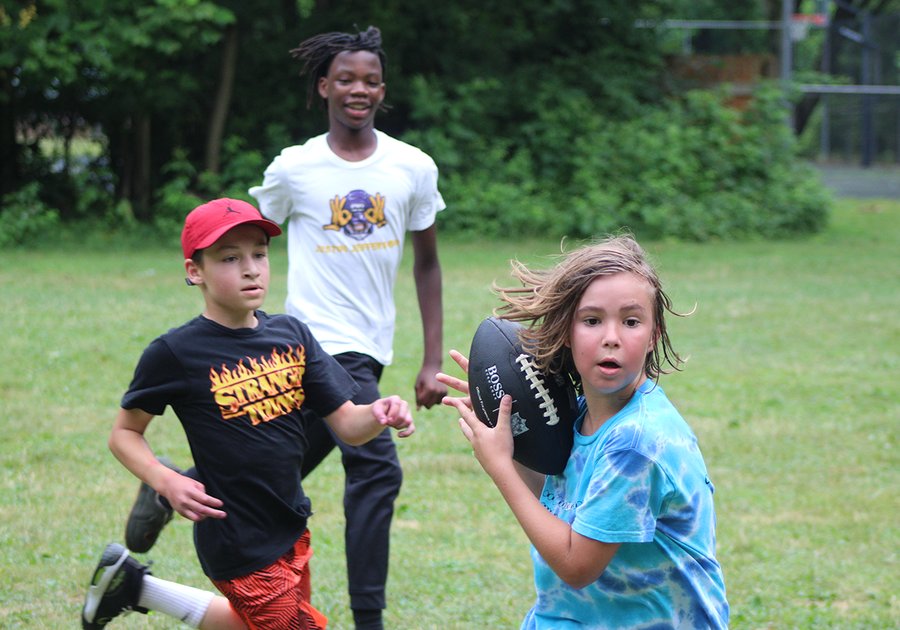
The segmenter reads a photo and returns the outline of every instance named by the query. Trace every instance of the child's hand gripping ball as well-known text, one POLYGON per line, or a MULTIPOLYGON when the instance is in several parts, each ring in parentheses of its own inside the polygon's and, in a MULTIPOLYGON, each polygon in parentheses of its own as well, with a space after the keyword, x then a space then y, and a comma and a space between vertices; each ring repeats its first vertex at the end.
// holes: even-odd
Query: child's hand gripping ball
POLYGON ((514 459, 521 464, 543 474, 561 474, 565 468, 573 442, 573 425, 578 413, 573 384, 561 375, 545 374, 535 369, 530 355, 524 350, 518 335, 521 325, 513 321, 489 317, 481 323, 475 333, 469 355, 468 377, 469 391, 474 412, 481 422, 491 427, 496 426, 501 397, 508 393, 512 398, 511 425, 514 441, 514 459))

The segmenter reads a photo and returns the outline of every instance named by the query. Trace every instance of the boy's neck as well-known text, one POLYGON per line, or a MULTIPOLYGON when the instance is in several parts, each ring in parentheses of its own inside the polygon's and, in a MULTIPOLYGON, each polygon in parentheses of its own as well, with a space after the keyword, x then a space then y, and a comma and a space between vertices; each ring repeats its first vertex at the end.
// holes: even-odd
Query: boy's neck
POLYGON ((258 320, 255 314, 255 310, 242 314, 238 314, 227 312, 223 312, 207 308, 202 312, 202 316, 224 327, 232 329, 255 328, 258 326, 258 320))
POLYGON ((377 148, 377 137, 373 126, 358 130, 350 130, 344 127, 332 125, 326 136, 326 140, 330 149, 339 157, 347 161, 353 162, 362 161, 371 156, 377 148))

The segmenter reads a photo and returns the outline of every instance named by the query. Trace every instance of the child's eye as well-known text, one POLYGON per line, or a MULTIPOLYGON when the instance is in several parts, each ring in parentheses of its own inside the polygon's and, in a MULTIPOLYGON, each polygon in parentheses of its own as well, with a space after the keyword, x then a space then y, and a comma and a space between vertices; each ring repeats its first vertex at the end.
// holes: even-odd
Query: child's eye
POLYGON ((630 318, 625 320, 625 326, 628 327, 632 327, 632 328, 637 326, 640 325, 640 320, 636 318, 630 318))
POLYGON ((598 318, 594 317, 586 317, 583 321, 585 325, 591 326, 595 326, 600 324, 600 320, 598 318))

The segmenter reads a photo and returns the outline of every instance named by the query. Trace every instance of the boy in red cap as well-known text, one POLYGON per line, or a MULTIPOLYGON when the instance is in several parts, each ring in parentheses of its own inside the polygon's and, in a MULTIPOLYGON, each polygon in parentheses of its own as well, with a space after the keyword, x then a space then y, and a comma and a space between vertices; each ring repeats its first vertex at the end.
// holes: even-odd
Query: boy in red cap
POLYGON ((107 545, 92 578, 82 615, 84 629, 100 629, 122 612, 154 610, 175 617, 191 627, 236 629, 324 628, 328 620, 310 605, 308 516, 312 513, 298 473, 307 444, 301 408, 315 411, 347 443, 363 444, 391 426, 404 438, 416 430, 407 403, 395 395, 365 406, 350 402, 359 387, 328 353, 324 352, 303 323, 288 315, 269 315, 261 310, 269 283, 268 242, 282 231, 246 202, 220 198, 195 208, 187 217, 181 239, 188 284, 201 288, 206 306, 200 316, 154 340, 143 353, 110 434, 109 447, 118 460, 173 509, 194 522, 195 547, 205 574, 225 597, 155 578, 118 543, 107 545), (170 405, 184 427, 194 459, 196 478, 185 476, 155 457, 144 437, 145 428, 170 405))

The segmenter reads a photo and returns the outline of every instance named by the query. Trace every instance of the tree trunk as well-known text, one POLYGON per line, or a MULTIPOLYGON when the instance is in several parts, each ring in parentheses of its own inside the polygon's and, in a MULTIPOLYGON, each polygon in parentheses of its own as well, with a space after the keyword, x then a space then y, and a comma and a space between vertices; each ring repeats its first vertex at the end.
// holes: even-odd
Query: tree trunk
POLYGON ((205 161, 205 170, 214 173, 218 173, 220 169, 221 153, 224 131, 232 98, 239 41, 239 27, 235 24, 228 27, 223 42, 218 88, 215 98, 207 132, 207 137, 205 161))
POLYGON ((115 136, 111 137, 110 148, 111 160, 114 170, 118 175, 119 182, 117 191, 119 198, 128 201, 130 206, 132 200, 133 178, 133 152, 131 148, 132 127, 132 121, 130 117, 126 117, 116 127, 115 136))
POLYGON ((5 94, 5 98, 0 98, 0 200, 4 195, 13 191, 17 177, 17 172, 19 147, 16 141, 15 126, 15 97, 11 77, 8 72, 3 72, 1 88, 5 94))
POLYGON ((134 159, 133 196, 132 201, 135 215, 142 219, 150 219, 151 177, 151 119, 149 113, 140 113, 135 116, 134 141, 134 159))

